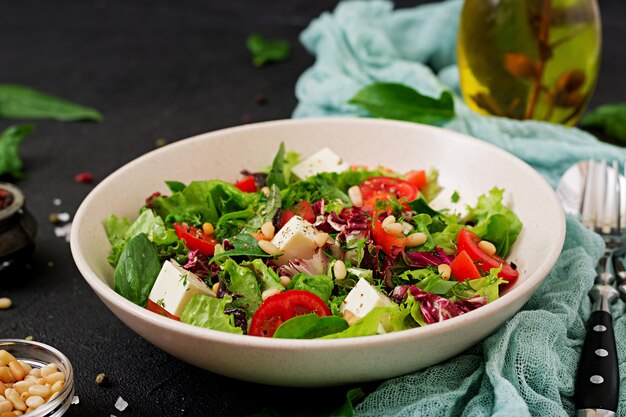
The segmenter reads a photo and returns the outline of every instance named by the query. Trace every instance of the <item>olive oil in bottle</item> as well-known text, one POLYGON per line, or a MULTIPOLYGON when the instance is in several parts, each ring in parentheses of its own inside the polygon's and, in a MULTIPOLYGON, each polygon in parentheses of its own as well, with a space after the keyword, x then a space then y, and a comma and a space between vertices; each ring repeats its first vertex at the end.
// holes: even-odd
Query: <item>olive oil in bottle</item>
POLYGON ((458 58, 462 92, 470 108, 482 114, 489 114, 513 118, 542 120, 574 126, 585 110, 595 85, 599 65, 601 45, 601 33, 598 7, 595 0, 465 0, 460 23, 458 42, 458 58))

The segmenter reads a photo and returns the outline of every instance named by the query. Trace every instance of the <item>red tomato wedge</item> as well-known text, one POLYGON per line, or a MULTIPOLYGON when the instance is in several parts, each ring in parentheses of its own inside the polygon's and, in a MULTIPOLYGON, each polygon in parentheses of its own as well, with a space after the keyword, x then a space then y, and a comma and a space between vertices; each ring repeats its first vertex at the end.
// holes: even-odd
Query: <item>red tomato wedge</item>
POLYGON ((186 223, 174 223, 174 228, 177 236, 185 241, 186 246, 192 251, 197 250, 201 253, 208 256, 213 255, 215 246, 218 242, 214 237, 205 235, 202 229, 187 225, 186 223))
POLYGON ((427 184, 427 178, 425 170, 412 170, 404 175, 407 181, 416 187, 420 190, 427 184))
POLYGON ((146 306, 146 309, 153 312, 164 316, 174 320, 180 321, 180 318, 167 312, 166 310, 156 303, 149 299, 146 306))
POLYGON ((316 218, 311 204, 306 201, 301 201, 295 205, 292 209, 288 210, 283 210, 281 219, 280 223, 280 227, 283 227, 293 216, 297 215, 301 217, 310 223, 314 223, 316 218))
POLYGON ((481 275, 478 269, 466 251, 462 250, 464 251, 459 252, 450 265, 452 274, 456 279, 458 281, 463 281, 467 279, 472 279, 481 278, 481 275))
POLYGON ((475 264, 478 269, 484 273, 488 273, 491 268, 498 268, 502 264, 502 269, 498 275, 501 278, 509 282, 509 286, 518 278, 519 272, 515 269, 506 261, 496 254, 490 255, 481 250, 478 245, 481 239, 474 233, 466 229, 461 229, 457 237, 457 247, 458 251, 465 251, 475 264))
POLYGON ((372 177, 363 181, 359 186, 362 196, 364 209, 370 212, 374 210, 376 201, 383 200, 387 200, 391 197, 406 199, 408 201, 414 200, 418 194, 418 188, 409 182, 398 178, 390 177, 372 177))
POLYGON ((380 216, 375 216, 373 221, 372 232, 372 236, 376 244, 379 245, 386 254, 391 255, 393 247, 404 248, 406 245, 407 237, 401 237, 391 234, 387 233, 383 228, 382 223, 382 219, 380 219, 380 216))
POLYGON ((246 192, 256 192, 257 190, 256 183, 254 177, 255 176, 250 175, 245 177, 241 180, 235 183, 234 186, 238 188, 240 190, 246 192))
POLYGON ((264 337, 272 337, 280 325, 284 322, 296 316, 312 313, 322 317, 331 315, 330 309, 326 305, 323 300, 316 295, 308 291, 302 290, 289 290, 272 296, 268 298, 262 303, 253 316, 248 334, 250 335, 264 337))

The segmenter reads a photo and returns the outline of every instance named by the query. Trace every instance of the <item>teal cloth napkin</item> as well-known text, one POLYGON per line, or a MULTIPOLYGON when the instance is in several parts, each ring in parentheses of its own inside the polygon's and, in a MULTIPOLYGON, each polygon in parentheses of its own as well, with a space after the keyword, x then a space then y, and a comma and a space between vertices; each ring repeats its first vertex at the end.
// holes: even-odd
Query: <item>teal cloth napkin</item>
MULTIPOLYGON (((600 142, 581 130, 546 123, 480 116, 468 109, 459 94, 459 82, 455 53, 456 35, 463 1, 454 0, 394 11, 392 3, 385 1, 351 1, 340 3, 332 13, 325 13, 311 23, 301 36, 302 44, 317 57, 315 64, 300 77, 295 89, 299 103, 292 117, 349 116, 368 116, 363 111, 346 103, 359 89, 375 81, 399 82, 411 86, 423 94, 437 97, 443 89, 455 92, 456 117, 444 127, 476 137, 511 152, 531 165, 554 186, 568 167, 582 159, 626 159, 626 150, 600 142)), ((559 260, 542 285, 522 310, 484 341, 465 352, 443 363, 415 373, 386 381, 357 407, 357 416, 566 416, 574 414, 573 394, 576 369, 585 333, 585 323, 590 311, 590 303, 586 295, 593 283, 596 264, 603 251, 603 242, 598 236, 582 227, 575 218, 568 217, 565 246, 559 260)), ((618 415, 626 417, 626 316, 622 315, 624 305, 619 301, 614 310, 622 387, 618 415)))

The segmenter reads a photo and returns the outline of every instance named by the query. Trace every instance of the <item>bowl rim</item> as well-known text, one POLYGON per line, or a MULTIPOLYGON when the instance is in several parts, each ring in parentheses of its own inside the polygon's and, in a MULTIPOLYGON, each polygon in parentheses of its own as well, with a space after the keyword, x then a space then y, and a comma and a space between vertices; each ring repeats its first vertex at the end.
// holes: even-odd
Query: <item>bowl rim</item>
POLYGON ((83 201, 75 214, 70 239, 71 252, 77 267, 83 277, 100 298, 150 324, 187 336, 217 343, 232 344, 260 349, 298 350, 309 347, 319 350, 330 350, 381 345, 425 338, 442 333, 453 332, 465 326, 465 322, 489 318, 493 312, 513 303, 520 298, 528 296, 540 285, 556 262, 561 252, 565 238, 565 217, 558 198, 549 183, 530 165, 508 152, 494 145, 479 139, 447 129, 416 123, 391 120, 353 117, 327 117, 325 118, 287 119, 269 121, 225 128, 203 133, 179 140, 164 147, 155 149, 132 160, 117 169, 93 188, 83 201), (506 294, 494 301, 462 315, 423 327, 377 335, 338 339, 279 339, 255 337, 224 332, 199 327, 173 320, 154 313, 133 303, 117 293, 95 274, 88 264, 78 244, 78 236, 81 229, 86 208, 92 200, 95 200, 99 191, 114 182, 128 170, 159 153, 175 151, 177 147, 188 146, 189 142, 210 140, 225 135, 253 130, 262 127, 279 127, 285 125, 315 125, 320 124, 366 124, 392 127, 397 126, 412 127, 423 132, 442 134, 458 139, 465 140, 486 148, 525 171, 536 180, 537 187, 552 200, 545 203, 560 208, 552 237, 556 243, 544 257, 543 261, 536 270, 521 283, 506 294), (513 293, 518 297, 509 297, 513 293))

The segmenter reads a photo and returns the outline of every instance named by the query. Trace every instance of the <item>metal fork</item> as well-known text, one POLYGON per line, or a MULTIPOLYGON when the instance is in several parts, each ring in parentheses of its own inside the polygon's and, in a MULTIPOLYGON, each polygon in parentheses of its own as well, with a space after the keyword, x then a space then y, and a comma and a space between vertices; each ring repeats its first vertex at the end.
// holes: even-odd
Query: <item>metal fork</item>
POLYGON ((614 416, 617 408, 619 388, 619 369, 610 308, 610 304, 618 298, 619 292, 612 286, 614 278, 610 265, 615 264, 626 279, 626 268, 616 255, 623 251, 624 246, 622 237, 623 225, 620 210, 622 203, 620 176, 617 160, 608 167, 605 161, 599 163, 588 161, 582 201, 580 210, 582 223, 602 236, 606 245, 605 253, 598 263, 595 283, 589 293, 593 304, 578 370, 575 389, 575 399, 577 416, 597 416, 610 417, 614 416))

